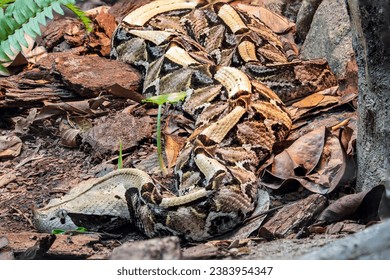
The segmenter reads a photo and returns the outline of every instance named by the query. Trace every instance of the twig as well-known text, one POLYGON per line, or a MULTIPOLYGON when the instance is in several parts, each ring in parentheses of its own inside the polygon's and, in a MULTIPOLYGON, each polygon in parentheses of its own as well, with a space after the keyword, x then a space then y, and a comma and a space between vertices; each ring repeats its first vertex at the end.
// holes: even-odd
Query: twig
POLYGON ((334 131, 340 128, 341 127, 342 127, 348 124, 350 120, 349 118, 348 118, 336 125, 331 128, 332 130, 333 131, 334 131))
POLYGON ((30 157, 23 160, 17 165, 15 166, 15 170, 29 162, 37 160, 44 158, 44 156, 42 155, 35 157, 30 157))
POLYGON ((13 206, 10 206, 10 208, 17 212, 20 215, 27 220, 27 222, 32 226, 30 227, 34 227, 33 223, 30 218, 29 218, 19 209, 13 206))

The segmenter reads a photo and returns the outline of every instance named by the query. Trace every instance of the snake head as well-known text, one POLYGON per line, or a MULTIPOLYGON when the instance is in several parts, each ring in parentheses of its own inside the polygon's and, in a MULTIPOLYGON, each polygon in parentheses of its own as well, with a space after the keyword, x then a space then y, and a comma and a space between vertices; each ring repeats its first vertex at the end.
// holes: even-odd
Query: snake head
POLYGON ((65 209, 46 209, 48 210, 42 209, 37 209, 33 207, 32 211, 33 213, 33 223, 35 228, 40 232, 44 232, 51 233, 53 229, 59 229, 67 231, 76 229, 77 227, 72 220, 65 209))

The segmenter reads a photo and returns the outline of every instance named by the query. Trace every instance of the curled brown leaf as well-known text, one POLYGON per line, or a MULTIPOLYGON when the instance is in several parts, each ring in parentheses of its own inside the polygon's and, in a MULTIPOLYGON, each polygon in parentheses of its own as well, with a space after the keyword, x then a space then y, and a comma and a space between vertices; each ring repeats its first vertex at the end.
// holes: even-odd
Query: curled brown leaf
POLYGON ((298 184, 313 192, 323 194, 333 191, 339 183, 345 171, 345 154, 342 146, 338 138, 331 133, 327 128, 321 127, 297 139, 292 145, 276 156, 273 161, 264 171, 262 179, 262 184, 270 188, 277 190, 286 190, 298 184))

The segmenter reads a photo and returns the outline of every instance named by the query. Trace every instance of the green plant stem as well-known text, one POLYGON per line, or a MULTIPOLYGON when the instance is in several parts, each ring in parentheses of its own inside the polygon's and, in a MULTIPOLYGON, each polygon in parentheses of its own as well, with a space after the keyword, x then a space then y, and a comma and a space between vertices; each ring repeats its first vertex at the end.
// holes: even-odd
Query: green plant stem
POLYGON ((162 171, 164 175, 167 175, 168 173, 163 158, 162 152, 161 135, 161 119, 162 109, 162 105, 158 105, 157 125, 157 149, 159 164, 162 171))

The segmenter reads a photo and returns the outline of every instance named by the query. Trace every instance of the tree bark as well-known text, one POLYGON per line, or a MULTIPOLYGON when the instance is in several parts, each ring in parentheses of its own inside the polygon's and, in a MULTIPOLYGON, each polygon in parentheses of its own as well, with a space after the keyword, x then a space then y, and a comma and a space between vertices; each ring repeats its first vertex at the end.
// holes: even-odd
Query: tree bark
POLYGON ((389 166, 390 154, 390 121, 389 117, 390 93, 390 0, 347 0, 351 19, 353 36, 353 44, 357 57, 357 61, 359 69, 358 126, 357 149, 358 174, 357 181, 357 187, 359 191, 367 190, 381 183, 388 185, 390 170, 389 166))

